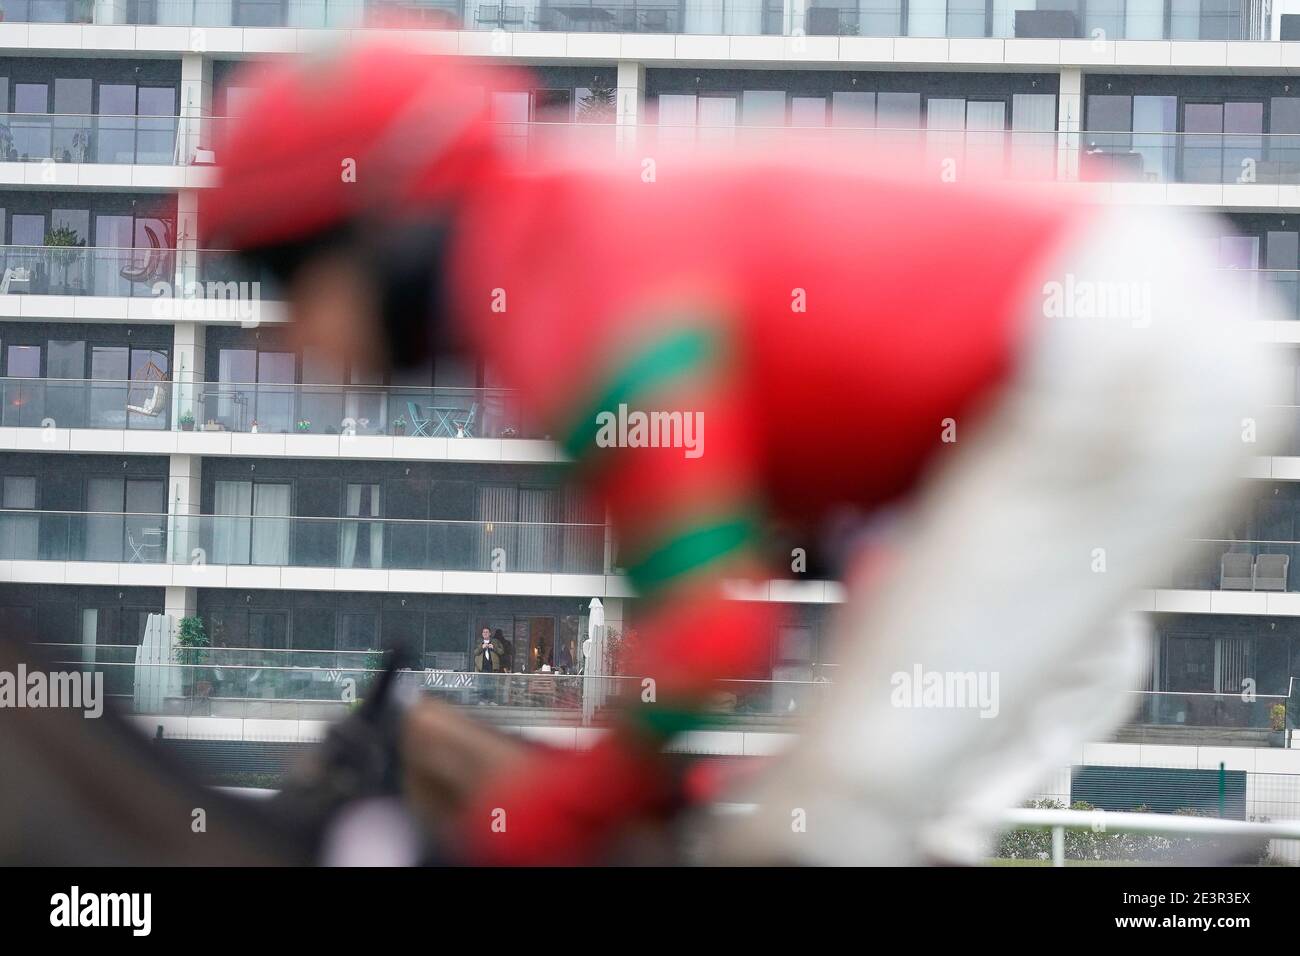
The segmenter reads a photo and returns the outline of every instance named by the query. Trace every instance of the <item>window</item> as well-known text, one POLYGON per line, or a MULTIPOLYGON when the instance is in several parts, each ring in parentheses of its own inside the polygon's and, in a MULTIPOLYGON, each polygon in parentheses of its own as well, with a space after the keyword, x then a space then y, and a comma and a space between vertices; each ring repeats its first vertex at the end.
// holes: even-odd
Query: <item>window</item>
POLYGON ((207 519, 211 524, 211 559, 215 564, 260 565, 282 566, 289 564, 290 484, 217 480, 214 489, 213 517, 207 519))
POLYGON ((1056 161, 1056 97, 1051 94, 1014 94, 1012 100, 1012 169, 1016 178, 1051 179, 1055 177, 1056 161))
POLYGON ((86 484, 86 508, 84 538, 85 560, 137 563, 155 563, 163 561, 165 554, 164 540, 166 520, 166 486, 163 480, 90 477, 86 484))
POLYGON ((21 159, 37 159, 50 157, 52 146, 52 129, 49 115, 49 87, 42 83, 14 83, 14 113, 31 115, 11 118, 11 130, 14 146, 21 159))
POLYGON ((36 509, 36 479, 32 477, 5 476, 0 482, 0 505, 6 513, 0 516, 0 557, 7 559, 37 559, 39 518, 35 515, 17 515, 8 512, 36 509))
POLYGON ((792 98, 791 107, 790 125, 794 127, 824 127, 826 123, 826 101, 824 97, 815 97, 797 96, 792 98))
MULTIPOLYGON (((341 568, 383 568, 383 540, 384 524, 379 521, 354 520, 342 522, 341 568)), ((345 514, 347 518, 378 518, 380 514, 379 484, 358 484, 348 483, 346 487, 345 514)))

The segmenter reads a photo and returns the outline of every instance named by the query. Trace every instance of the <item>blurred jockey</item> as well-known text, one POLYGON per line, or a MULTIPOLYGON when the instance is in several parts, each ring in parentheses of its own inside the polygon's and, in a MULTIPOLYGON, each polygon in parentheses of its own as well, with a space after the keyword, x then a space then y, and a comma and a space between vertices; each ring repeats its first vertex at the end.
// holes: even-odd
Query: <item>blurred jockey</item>
POLYGON ((863 513, 905 500, 907 516, 888 561, 848 580, 835 637, 841 662, 832 693, 793 749, 734 798, 760 807, 718 831, 717 859, 860 863, 976 859, 997 815, 1069 761, 1078 745, 1120 724, 1146 664, 1140 627, 1125 613, 1132 593, 1177 560, 1200 521, 1227 505, 1247 457, 1261 449, 1242 440, 1262 379, 1199 223, 1164 209, 1127 213, 944 183, 867 176, 826 159, 696 163, 652 150, 634 167, 531 168, 502 151, 486 114, 484 88, 509 82, 456 63, 372 45, 324 60, 271 67, 250 81, 261 93, 218 151, 221 186, 202 195, 201 246, 239 250, 280 276, 300 340, 352 362, 414 367, 454 350, 488 361, 575 464, 575 477, 607 505, 629 580, 639 598, 640 657, 627 672, 645 680, 591 752, 544 753, 487 779, 457 827, 463 860, 486 863, 561 863, 600 859, 623 833, 673 810, 679 793, 659 756, 675 736, 702 727, 719 679, 768 676, 774 604, 725 597, 733 582, 789 575, 790 554, 772 554, 772 526, 809 529, 848 507, 863 513), (932 675, 983 689, 978 705, 921 693, 932 675))

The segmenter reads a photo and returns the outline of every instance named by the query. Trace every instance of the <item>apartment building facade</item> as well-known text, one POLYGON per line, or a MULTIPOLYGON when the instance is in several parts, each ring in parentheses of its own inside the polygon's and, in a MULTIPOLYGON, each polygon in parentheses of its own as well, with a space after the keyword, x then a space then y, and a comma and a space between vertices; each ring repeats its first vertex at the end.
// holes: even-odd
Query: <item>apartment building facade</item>
MULTIPOLYGON (((559 144, 634 154, 670 137, 675 143, 850 134, 861 147, 906 138, 959 169, 1062 182, 1097 201, 1159 203, 1218 211, 1221 264, 1245 278, 1243 297, 1274 295, 1300 321, 1300 45, 1279 40, 1283 10, 1221 0, 889 0, 834 4, 788 0, 477 4, 235 0, 5 0, 0 49, 0 627, 45 643, 80 646, 82 658, 140 644, 149 614, 202 617, 214 647, 305 654, 326 666, 398 641, 416 649, 432 670, 465 671, 483 626, 511 637, 518 671, 576 670, 594 598, 614 631, 635 628, 635 605, 601 509, 566 485, 563 455, 491 366, 444 362, 398 377, 335 363, 291 344, 271 280, 195 243, 197 195, 211 184, 212 133, 247 101, 234 71, 253 56, 291 56, 403 17, 396 39, 419 48, 532 68, 526 89, 510 77, 486 91, 503 138, 525 152, 559 144)), ((1287 454, 1255 461, 1249 513, 1232 527, 1207 527, 1194 558, 1137 596, 1159 634, 1142 721, 1268 730, 1270 702, 1286 700, 1300 671, 1300 372, 1293 401, 1265 425, 1292 438, 1287 454), (1241 700, 1244 680, 1266 701, 1241 700)), ((771 665, 773 678, 807 682, 834 674, 828 623, 842 592, 815 559, 810 570, 735 593, 786 606, 771 665)), ((1258 322, 1254 334, 1296 361, 1300 322, 1258 322)))

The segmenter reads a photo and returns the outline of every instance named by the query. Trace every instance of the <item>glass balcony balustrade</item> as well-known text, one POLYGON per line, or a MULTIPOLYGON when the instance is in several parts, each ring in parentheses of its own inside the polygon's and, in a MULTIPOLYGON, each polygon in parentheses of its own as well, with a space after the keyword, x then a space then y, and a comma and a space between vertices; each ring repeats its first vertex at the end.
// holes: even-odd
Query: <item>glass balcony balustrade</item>
POLYGON ((1021 0, 815 0, 803 5, 775 0, 674 0, 422 0, 7 0, 6 19, 19 22, 316 29, 351 29, 365 26, 480 30, 735 35, 1009 38, 1017 36, 1122 40, 1269 40, 1271 33, 1265 6, 1258 0, 1189 6, 1168 0, 1131 0, 1127 7, 1098 3, 1021 0))
POLYGON ((210 382, 175 383, 167 380, 96 380, 0 377, 0 426, 55 429, 68 428, 195 431, 206 434, 231 432, 348 438, 372 436, 457 439, 548 439, 550 434, 524 408, 516 391, 499 388, 454 388, 372 385, 318 385, 210 382))
POLYGON ((174 116, 0 113, 0 162, 108 163, 150 165, 170 165, 189 162, 189 158, 177 154, 178 130, 182 121, 174 116))
MULTIPOLYGON (((621 149, 715 149, 781 147, 836 150, 860 159, 873 169, 911 174, 949 170, 960 178, 1233 185, 1300 184, 1300 133, 1211 133, 1084 131, 1064 133, 1051 129, 1019 129, 966 127, 965 120, 954 120, 956 128, 937 128, 944 120, 930 117, 935 128, 918 128, 918 120, 838 114, 835 96, 803 95, 789 125, 739 121, 725 124, 681 122, 680 110, 695 111, 694 98, 676 94, 672 118, 661 112, 661 122, 622 126, 613 123, 613 102, 587 112, 580 101, 575 122, 497 120, 494 125, 503 148, 531 162, 613 156, 621 149)), ((213 164, 221 160, 216 145, 235 116, 171 117, 0 113, 0 162, 121 163, 142 165, 213 164)), ((717 92, 711 99, 739 104, 742 95, 717 92)), ((193 255, 221 259, 217 251, 193 255)))
POLYGON ((371 518, 314 518, 290 516, 231 516, 0 510, 0 560, 77 561, 152 564, 271 566, 358 569, 390 569, 595 574, 606 572, 606 529, 603 524, 414 520, 371 518))
POLYGON ((228 322, 241 321, 275 295, 273 286, 257 271, 228 252, 213 250, 178 250, 173 248, 88 246, 79 236, 72 239, 74 244, 64 244, 64 233, 50 232, 45 245, 0 245, 0 295, 47 295, 157 298, 194 300, 195 317, 228 322))
MULTIPOLYGON (((119 708, 133 713, 300 719, 330 719, 344 716, 350 700, 363 697, 378 673, 379 652, 375 649, 353 651, 215 647, 173 650, 173 661, 136 664, 137 647, 126 645, 92 646, 68 643, 42 645, 54 668, 104 674, 105 691, 119 708)), ((488 674, 437 668, 434 655, 426 655, 425 668, 400 672, 400 682, 449 704, 467 707, 494 705, 493 718, 578 723, 587 715, 600 723, 616 708, 639 705, 642 681, 638 677, 547 673, 488 674)), ((1289 696, 1228 694, 1132 691, 1126 727, 1146 730, 1181 729, 1214 734, 1219 741, 1231 744, 1233 731, 1277 731, 1280 705, 1284 713, 1293 713, 1289 696)), ((807 680, 736 680, 719 682, 707 706, 707 724, 717 728, 794 727, 836 691, 833 679, 807 680)))

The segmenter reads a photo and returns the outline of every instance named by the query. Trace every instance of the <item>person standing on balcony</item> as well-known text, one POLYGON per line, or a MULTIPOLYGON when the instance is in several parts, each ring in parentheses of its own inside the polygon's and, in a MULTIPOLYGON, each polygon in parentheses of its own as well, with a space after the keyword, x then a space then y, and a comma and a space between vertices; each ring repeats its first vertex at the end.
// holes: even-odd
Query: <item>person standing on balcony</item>
POLYGON ((500 691, 500 675, 504 669, 501 647, 493 639, 489 627, 483 627, 481 633, 480 643, 474 654, 474 668, 477 673, 491 676, 479 677, 479 703, 495 704, 500 691))
POLYGON ((473 780, 456 836, 462 858, 477 863, 580 863, 606 851, 636 823, 670 815, 681 803, 662 755, 675 736, 703 727, 719 680, 769 675, 775 622, 771 602, 731 600, 730 583, 798 571, 799 555, 773 555, 769 528, 778 523, 813 531, 842 509, 906 508, 908 517, 889 557, 850 568, 835 635, 843 657, 835 692, 790 754, 737 798, 761 807, 748 821, 719 828, 718 858, 833 863, 974 859, 1000 813, 1068 759, 1072 747, 1119 724, 1143 664, 1142 630, 1123 613, 1130 594, 1182 554, 1198 523, 1229 504, 1250 453, 1242 428, 1266 402, 1272 369, 1247 347, 1230 287, 1214 271, 1207 231, 1173 210, 1107 211, 989 188, 850 171, 828 156, 695 163, 664 152, 629 168, 531 169, 498 148, 480 93, 491 81, 461 65, 372 45, 324 62, 276 66, 221 153, 221 185, 201 196, 202 244, 240 250, 280 275, 300 340, 352 361, 416 365, 435 350, 464 350, 493 362, 574 462, 574 475, 606 503, 630 582, 641 600, 639 655, 625 666, 644 686, 591 751, 526 753, 473 780), (969 675, 985 690, 978 709, 934 706, 894 685, 914 674, 969 675))

